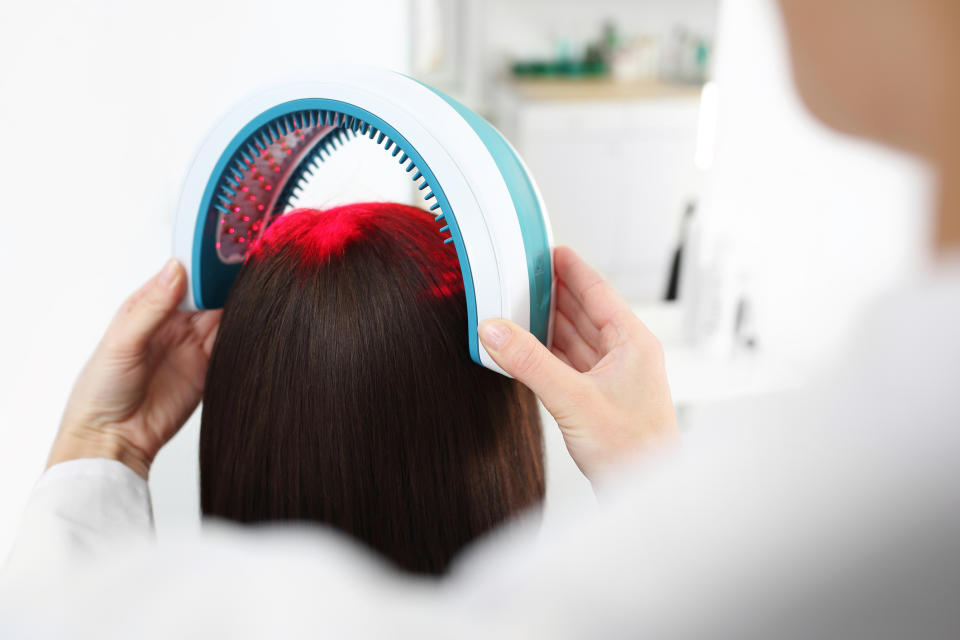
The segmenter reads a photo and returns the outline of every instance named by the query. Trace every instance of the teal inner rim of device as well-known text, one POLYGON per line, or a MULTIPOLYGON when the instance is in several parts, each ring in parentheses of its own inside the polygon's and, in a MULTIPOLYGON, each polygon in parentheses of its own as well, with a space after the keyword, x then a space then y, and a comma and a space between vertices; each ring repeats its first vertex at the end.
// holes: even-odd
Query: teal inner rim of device
MULTIPOLYGON (((371 112, 346 102, 322 98, 305 98, 286 102, 268 109, 254 118, 236 134, 221 155, 207 184, 202 198, 194 232, 192 281, 195 305, 200 309, 222 307, 241 265, 221 262, 215 246, 216 227, 219 214, 212 209, 214 196, 227 179, 227 171, 253 139, 269 127, 286 127, 285 120, 292 115, 312 112, 313 120, 338 127, 319 140, 315 148, 301 159, 284 184, 273 215, 280 215, 294 196, 294 192, 320 159, 320 151, 328 147, 332 141, 342 141, 342 134, 366 135, 389 148, 395 144, 393 155, 403 152, 400 163, 410 161, 406 171, 418 170, 413 180, 424 179, 419 191, 430 188, 423 200, 435 200, 430 207, 438 222, 446 221, 441 231, 448 231, 457 253, 463 279, 467 308, 469 353, 474 362, 481 364, 477 334, 476 298, 470 263, 455 215, 437 179, 419 152, 392 126, 371 112)), ((490 124, 461 104, 431 88, 458 112, 475 131, 495 160, 508 187, 516 209, 526 253, 530 288, 530 330, 545 345, 547 340, 551 287, 550 248, 538 198, 527 174, 512 148, 490 124)))
MULTIPOLYGON (((218 217, 212 210, 213 197, 225 178, 225 170, 236 160, 250 140, 268 126, 282 122, 285 117, 297 112, 317 111, 325 121, 332 115, 340 130, 367 133, 371 127, 384 135, 378 142, 391 142, 412 160, 429 189, 424 201, 437 200, 430 209, 435 212, 439 208, 438 222, 444 219, 458 256, 464 285, 467 308, 469 349, 471 358, 481 365, 477 335, 477 318, 474 285, 469 261, 458 225, 448 200, 434 175, 423 158, 401 134, 384 120, 364 109, 342 101, 320 98, 306 98, 290 101, 274 106, 255 117, 235 135, 217 162, 203 194, 194 233, 192 287, 197 308, 221 308, 242 264, 226 264, 220 260, 215 247, 216 228, 218 217)), ((308 154, 286 180, 288 185, 298 182, 309 169, 312 154, 308 154)), ((280 200, 276 212, 281 214, 287 203, 280 200)), ((324 140, 336 134, 330 132, 324 140)), ((286 197, 288 202, 291 194, 289 190, 286 197)))

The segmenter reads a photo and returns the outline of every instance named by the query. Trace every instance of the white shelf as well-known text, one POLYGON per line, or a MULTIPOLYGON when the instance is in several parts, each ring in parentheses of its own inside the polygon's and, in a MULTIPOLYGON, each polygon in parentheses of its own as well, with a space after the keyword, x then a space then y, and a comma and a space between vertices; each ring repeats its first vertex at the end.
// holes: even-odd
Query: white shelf
POLYGON ((623 82, 608 77, 586 78, 569 78, 545 77, 543 78, 513 78, 504 84, 505 89, 515 94, 518 99, 528 101, 584 101, 588 102, 645 100, 669 98, 682 98, 699 101, 702 90, 702 84, 692 84, 669 83, 656 81, 639 81, 623 82))

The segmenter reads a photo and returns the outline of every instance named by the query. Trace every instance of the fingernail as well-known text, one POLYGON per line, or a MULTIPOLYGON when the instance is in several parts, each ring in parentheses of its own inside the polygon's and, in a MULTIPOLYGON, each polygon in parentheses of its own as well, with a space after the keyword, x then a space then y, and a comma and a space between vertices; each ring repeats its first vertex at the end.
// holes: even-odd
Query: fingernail
POLYGON ((498 350, 505 346, 509 339, 511 334, 511 328, 503 322, 487 321, 480 326, 480 336, 485 346, 498 350))
POLYGON ((175 281, 178 274, 178 263, 175 258, 170 258, 163 267, 159 275, 159 281, 163 286, 170 287, 175 281))

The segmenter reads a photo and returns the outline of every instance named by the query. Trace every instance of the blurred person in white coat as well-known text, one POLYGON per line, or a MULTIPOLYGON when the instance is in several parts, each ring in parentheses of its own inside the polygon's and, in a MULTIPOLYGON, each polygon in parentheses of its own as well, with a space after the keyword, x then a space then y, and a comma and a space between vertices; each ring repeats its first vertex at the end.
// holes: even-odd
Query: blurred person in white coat
POLYGON ((937 259, 924 276, 876 307, 841 369, 824 376, 818 389, 771 411, 766 427, 706 448, 680 448, 659 344, 605 281, 568 250, 558 250, 559 309, 565 319, 551 354, 519 327, 495 320, 481 327, 483 344, 500 365, 534 390, 558 422, 572 457, 598 490, 599 511, 551 536, 537 537, 533 526, 521 524, 477 545, 441 580, 414 579, 394 571, 327 529, 246 530, 220 524, 206 527, 203 537, 155 548, 146 478, 153 458, 197 406, 216 320, 213 314, 189 317, 173 311, 185 285, 182 269, 172 263, 124 305, 76 384, 46 470, 35 489, 0 587, 0 637, 141 637, 411 635, 590 637, 750 637, 937 638, 960 637, 960 226, 960 4, 952 0, 781 0, 799 90, 809 108, 826 124, 924 157, 938 171, 940 192, 935 242, 937 259))

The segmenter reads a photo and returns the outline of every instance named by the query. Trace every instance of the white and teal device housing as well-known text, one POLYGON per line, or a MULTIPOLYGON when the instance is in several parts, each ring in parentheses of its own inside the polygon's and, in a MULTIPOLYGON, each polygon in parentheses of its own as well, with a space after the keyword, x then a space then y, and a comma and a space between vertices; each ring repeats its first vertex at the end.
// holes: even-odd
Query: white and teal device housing
POLYGON ((511 144, 487 121, 454 99, 405 75, 381 69, 333 66, 319 70, 312 81, 291 83, 264 90, 239 103, 218 122, 201 145, 186 175, 176 217, 174 251, 188 273, 188 288, 182 309, 208 309, 222 307, 252 240, 289 206, 306 180, 323 173, 323 160, 352 137, 367 136, 397 158, 398 168, 410 175, 438 224, 438 241, 455 244, 466 293, 469 355, 477 363, 503 374, 478 341, 477 327, 484 319, 504 317, 529 330, 549 347, 553 313, 552 235, 545 204, 529 171, 511 144))

